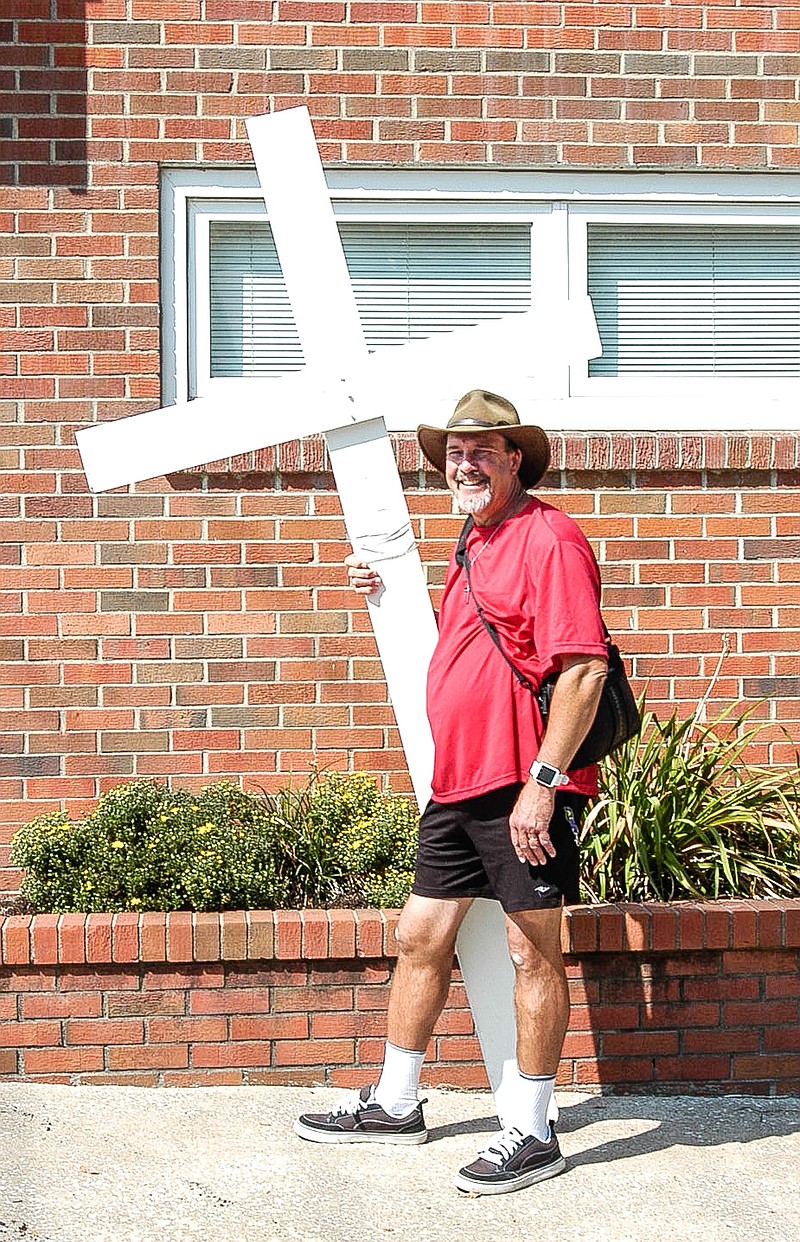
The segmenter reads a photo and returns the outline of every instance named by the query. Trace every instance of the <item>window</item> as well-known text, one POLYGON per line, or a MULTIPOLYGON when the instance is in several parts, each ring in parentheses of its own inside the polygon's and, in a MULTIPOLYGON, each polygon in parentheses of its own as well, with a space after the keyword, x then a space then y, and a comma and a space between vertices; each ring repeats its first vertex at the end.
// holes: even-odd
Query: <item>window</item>
MULTIPOLYGON (((508 394, 548 427, 575 430, 796 428, 800 387, 800 175, 543 173, 339 169, 326 175, 369 349, 382 350, 435 336, 443 349, 454 330, 495 321, 496 356, 479 355, 474 375, 458 360, 463 389, 483 383, 508 394)), ((247 379, 268 378, 302 367, 303 357, 255 173, 246 169, 201 173, 189 169, 165 171, 162 197, 164 398, 167 402, 228 389, 247 379)), ((415 426, 417 409, 398 413, 398 401, 386 419, 396 431, 415 426)))
MULTIPOLYGON (((344 223, 340 225, 340 234, 367 342, 372 348, 403 344, 530 308, 530 228, 523 225, 391 223, 344 223)), ((303 366, 303 355, 268 222, 216 222, 209 224, 210 261, 210 377, 277 375, 303 366)))
POLYGON ((800 229, 741 228, 723 225, 636 227, 588 224, 588 283, 603 347, 602 356, 590 361, 589 375, 657 374, 775 376, 800 376, 800 229))

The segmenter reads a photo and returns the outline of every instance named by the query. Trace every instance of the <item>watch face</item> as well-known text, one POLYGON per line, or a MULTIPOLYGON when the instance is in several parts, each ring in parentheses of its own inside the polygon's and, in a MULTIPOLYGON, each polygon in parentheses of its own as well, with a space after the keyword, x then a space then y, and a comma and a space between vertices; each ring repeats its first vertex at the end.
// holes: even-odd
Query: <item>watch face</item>
POLYGON ((560 774, 558 769, 550 765, 541 762, 539 765, 536 779, 542 783, 552 784, 558 778, 560 774))

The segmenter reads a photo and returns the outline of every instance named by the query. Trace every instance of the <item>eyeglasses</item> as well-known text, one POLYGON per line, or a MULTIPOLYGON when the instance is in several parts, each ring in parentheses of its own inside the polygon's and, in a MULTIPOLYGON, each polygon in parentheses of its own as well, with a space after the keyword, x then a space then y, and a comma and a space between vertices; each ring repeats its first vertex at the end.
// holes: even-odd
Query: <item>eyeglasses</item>
POLYGON ((451 464, 460 465, 467 458, 471 461, 477 464, 491 463, 492 459, 500 458, 507 454, 501 451, 488 448, 477 448, 473 450, 465 452, 459 449, 451 449, 446 452, 446 461, 451 464))

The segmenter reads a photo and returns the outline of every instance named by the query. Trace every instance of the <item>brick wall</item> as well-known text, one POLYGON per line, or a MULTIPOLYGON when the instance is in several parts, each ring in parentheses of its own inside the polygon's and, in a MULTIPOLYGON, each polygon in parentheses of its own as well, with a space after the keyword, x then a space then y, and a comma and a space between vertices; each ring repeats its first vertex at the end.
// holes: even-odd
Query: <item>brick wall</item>
MULTIPOLYGON (((393 912, 311 911, 212 914, 13 916, 0 925, 0 1081, 110 1082, 145 1085, 199 1085, 251 1083, 359 1085, 374 1078, 382 1057, 388 984, 394 950, 393 912)), ((698 904, 606 906, 568 909, 563 933, 573 1010, 557 1080, 563 1088, 615 1091, 687 1091, 786 1094, 800 1090, 800 901, 744 901, 698 904)), ((449 998, 429 1048, 425 1082, 485 1090, 486 1079, 459 975, 455 970, 449 998)))
MULTIPOLYGON (((264 469, 264 453, 238 462, 247 474, 190 474, 136 488, 133 493, 88 497, 75 450, 66 450, 58 490, 38 451, 25 451, 30 469, 5 479, 30 493, 4 497, 7 561, 0 569, 0 593, 5 609, 0 647, 0 790, 5 843, 17 825, 64 800, 76 815, 103 789, 132 777, 162 777, 193 788, 225 776, 272 788, 318 764, 373 770, 406 791, 408 778, 365 609, 347 590, 340 562, 347 551, 339 507, 328 475, 296 472, 323 464, 319 442, 280 449, 280 474, 264 469)), ((796 532, 800 502, 800 436, 626 436, 554 437, 555 464, 541 493, 576 516, 597 550, 603 568, 605 616, 631 662, 637 689, 647 685, 650 704, 662 715, 696 706, 716 666, 725 633, 731 645, 714 692, 715 705, 766 700, 754 713, 766 726, 752 759, 792 762, 800 717, 800 548, 796 532)), ((415 445, 407 438, 397 448, 434 597, 461 520, 451 514, 450 495, 420 474, 415 445)), ((16 888, 19 875, 7 867, 7 843, 0 857, 5 888, 16 888)))
MULTIPOLYGON (((187 475, 96 498, 89 497, 74 446, 75 427, 157 406, 160 396, 158 181, 163 163, 250 164, 243 122, 248 115, 303 102, 310 107, 326 162, 565 168, 795 169, 800 162, 800 25, 797 8, 749 2, 733 6, 488 3, 298 3, 282 0, 0 0, 0 569, 0 887, 15 888, 6 846, 15 825, 63 800, 77 813, 109 785, 131 776, 170 776, 194 785, 227 774, 270 785, 318 760, 374 768, 405 789, 407 780, 364 611, 352 612, 338 566, 345 549, 339 511, 318 442, 295 445, 204 476, 187 475)), ((796 527, 800 490, 800 442, 795 436, 556 437, 557 470, 548 479, 549 494, 581 520, 604 562, 607 616, 657 703, 694 704, 716 661, 723 631, 734 635, 717 693, 720 700, 771 698, 770 757, 781 762, 793 753, 781 731, 800 720, 800 555, 796 527)), ((434 588, 458 523, 406 442, 400 459, 434 588)))

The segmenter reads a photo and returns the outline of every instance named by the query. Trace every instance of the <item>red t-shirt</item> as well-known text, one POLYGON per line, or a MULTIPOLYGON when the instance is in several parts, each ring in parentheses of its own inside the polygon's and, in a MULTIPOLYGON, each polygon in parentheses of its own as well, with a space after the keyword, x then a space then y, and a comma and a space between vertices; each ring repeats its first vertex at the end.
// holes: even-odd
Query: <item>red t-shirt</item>
MULTIPOLYGON (((586 539, 573 519, 533 496, 522 510, 499 527, 472 527, 467 540, 472 587, 488 620, 496 627, 504 652, 535 686, 559 666, 559 655, 607 655, 607 646, 599 609, 600 578, 596 560, 586 539)), ((465 592, 466 576, 451 557, 439 614, 439 638, 428 672, 427 709, 435 744, 432 796, 438 802, 454 802, 527 780, 530 764, 537 755, 544 731, 535 697, 516 680, 480 620, 472 598, 465 592)), ((571 771, 568 789, 590 795, 597 792, 597 765, 571 771)))

